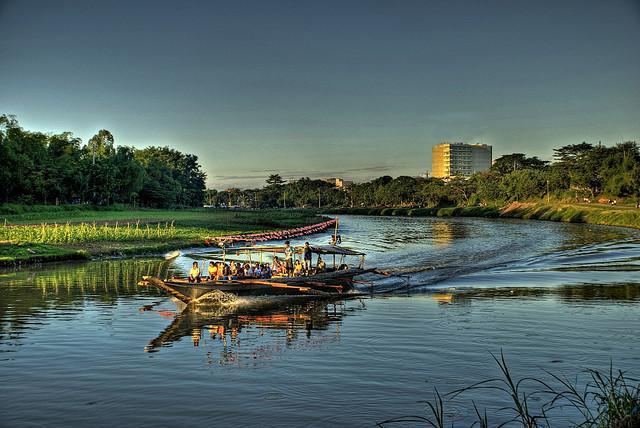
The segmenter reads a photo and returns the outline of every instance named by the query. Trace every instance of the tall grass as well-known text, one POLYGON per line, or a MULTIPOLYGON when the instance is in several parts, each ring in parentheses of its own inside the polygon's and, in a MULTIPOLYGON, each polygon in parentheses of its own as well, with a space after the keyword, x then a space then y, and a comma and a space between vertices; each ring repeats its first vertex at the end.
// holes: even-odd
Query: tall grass
POLYGON ((577 376, 575 380, 545 371, 551 379, 545 380, 531 377, 515 378, 502 352, 499 357, 491 354, 500 369, 501 377, 485 380, 443 395, 435 388, 433 400, 425 402, 428 416, 406 416, 387 420, 377 423, 379 427, 408 422, 428 427, 439 428, 453 426, 457 421, 446 418, 451 414, 446 411, 446 404, 468 392, 482 390, 493 396, 505 396, 510 404, 500 409, 492 410, 484 409, 480 410, 475 402, 471 402, 475 419, 471 426, 487 427, 520 426, 528 428, 567 426, 567 421, 558 421, 557 413, 567 409, 573 411, 580 419, 573 421, 573 426, 580 427, 640 428, 640 382, 627 376, 622 370, 614 370, 612 363, 607 371, 588 369, 586 372, 588 379, 584 385, 580 385, 577 376))
POLYGON ((21 243, 65 244, 98 241, 125 241, 147 239, 147 240, 176 238, 182 235, 173 222, 157 223, 153 226, 148 223, 142 225, 139 221, 134 223, 128 222, 124 224, 116 223, 112 225, 105 223, 101 225, 96 223, 64 224, 50 224, 9 226, 5 223, 0 228, 0 240, 21 243))
POLYGON ((140 211, 101 211, 87 210, 65 211, 61 210, 47 211, 34 211, 21 214, 5 216, 0 222, 0 241, 19 243, 71 244, 87 242, 104 241, 163 240, 178 238, 193 239, 225 233, 255 232, 272 229, 294 227, 321 222, 322 218, 311 213, 303 211, 286 211, 270 210, 258 211, 193 209, 193 210, 149 210, 140 211))

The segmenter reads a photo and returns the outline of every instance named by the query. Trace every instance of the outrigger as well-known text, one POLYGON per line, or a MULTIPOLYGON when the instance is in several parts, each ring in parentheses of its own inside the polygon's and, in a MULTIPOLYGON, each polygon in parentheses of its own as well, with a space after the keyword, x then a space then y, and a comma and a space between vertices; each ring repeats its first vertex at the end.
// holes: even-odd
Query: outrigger
MULTIPOLYGON (((225 279, 204 280, 200 282, 191 283, 185 278, 172 277, 164 280, 154 277, 144 277, 139 284, 154 286, 172 295, 187 304, 194 302, 206 295, 218 291, 239 296, 268 296, 273 295, 330 297, 342 295, 353 290, 354 277, 367 273, 376 272, 375 268, 364 268, 365 253, 338 246, 329 246, 310 246, 312 254, 332 257, 333 265, 322 270, 313 269, 305 275, 297 276, 276 275, 270 278, 247 278, 225 277, 225 279), (350 265, 346 263, 348 257, 357 257, 357 263, 350 265)), ((215 260, 224 262, 231 260, 251 263, 257 261, 261 263, 266 259, 273 258, 285 252, 285 246, 278 245, 274 246, 252 246, 223 248, 218 251, 191 256, 205 260, 215 260)), ((292 247, 298 258, 303 252, 303 247, 292 247)))

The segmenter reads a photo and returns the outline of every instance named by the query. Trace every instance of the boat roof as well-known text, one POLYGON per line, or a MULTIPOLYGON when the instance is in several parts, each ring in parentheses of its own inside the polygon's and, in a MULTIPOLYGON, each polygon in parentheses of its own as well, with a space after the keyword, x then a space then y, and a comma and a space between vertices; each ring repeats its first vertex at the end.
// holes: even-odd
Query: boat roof
MULTIPOLYGON (((346 255, 361 256, 366 254, 364 253, 343 247, 328 245, 324 246, 310 245, 312 253, 321 254, 329 254, 346 255)), ((264 246, 255 246, 233 247, 226 248, 227 252, 238 251, 249 251, 282 253, 285 249, 285 245, 273 245, 271 246, 268 245, 264 246)), ((296 253, 302 253, 304 248, 303 246, 292 246, 296 253)))

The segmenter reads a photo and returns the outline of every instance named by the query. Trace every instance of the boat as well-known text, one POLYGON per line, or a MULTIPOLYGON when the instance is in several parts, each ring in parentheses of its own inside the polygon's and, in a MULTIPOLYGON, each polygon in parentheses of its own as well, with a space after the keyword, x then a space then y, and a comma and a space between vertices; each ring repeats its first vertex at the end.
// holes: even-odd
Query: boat
MULTIPOLYGON (((333 245, 327 246, 310 246, 312 254, 332 257, 332 266, 320 271, 312 269, 308 275, 296 276, 276 276, 269 278, 245 278, 229 277, 192 283, 187 278, 171 277, 164 280, 156 277, 145 277, 138 283, 142 285, 153 286, 164 291, 185 303, 191 303, 215 292, 230 293, 237 296, 295 296, 326 297, 346 294, 353 290, 354 277, 376 271, 373 267, 367 270, 364 266, 365 253, 333 245), (357 262, 352 265, 346 263, 348 257, 357 257, 357 262)), ((200 271, 205 272, 206 260, 222 261, 233 260, 251 263, 284 254, 285 246, 280 245, 270 246, 258 246, 254 246, 223 248, 213 252, 197 254, 191 257, 201 259, 203 265, 200 271)), ((297 257, 303 253, 303 247, 292 247, 297 257)))

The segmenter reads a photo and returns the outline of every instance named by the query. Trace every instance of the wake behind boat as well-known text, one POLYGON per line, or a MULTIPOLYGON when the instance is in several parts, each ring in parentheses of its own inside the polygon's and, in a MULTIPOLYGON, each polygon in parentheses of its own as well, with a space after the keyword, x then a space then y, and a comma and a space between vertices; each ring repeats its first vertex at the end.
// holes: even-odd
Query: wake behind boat
MULTIPOLYGON (((192 303, 205 296, 215 292, 231 293, 237 296, 298 296, 321 297, 337 296, 349 293, 353 290, 354 277, 376 270, 364 268, 365 253, 342 247, 332 245, 330 246, 309 246, 307 250, 316 255, 320 265, 322 255, 331 258, 332 267, 323 266, 309 269, 299 274, 294 274, 290 271, 277 273, 268 277, 248 277, 237 275, 224 275, 198 281, 191 278, 172 277, 164 280, 154 277, 144 277, 139 284, 154 286, 168 293, 186 303, 192 303), (351 265, 347 263, 349 258, 356 258, 356 263, 351 265)), ((262 262, 269 260, 266 265, 278 263, 278 255, 285 255, 289 251, 299 258, 305 251, 304 247, 279 246, 255 246, 228 248, 197 255, 205 265, 206 260, 215 261, 226 266, 227 261, 242 263, 262 262)))

